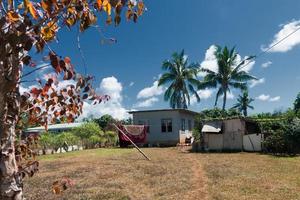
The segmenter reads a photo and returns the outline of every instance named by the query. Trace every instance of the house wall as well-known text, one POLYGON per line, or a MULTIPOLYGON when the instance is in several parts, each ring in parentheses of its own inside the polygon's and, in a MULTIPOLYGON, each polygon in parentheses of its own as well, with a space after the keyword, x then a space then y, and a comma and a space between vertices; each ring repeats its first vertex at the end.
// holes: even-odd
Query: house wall
POLYGON ((243 147, 245 151, 261 151, 262 149, 263 134, 251 134, 247 135, 244 135, 243 138, 243 147))
POLYGON ((226 150, 242 150, 243 148, 243 136, 245 132, 245 126, 243 121, 239 119, 232 119, 230 120, 225 120, 224 122, 223 141, 223 149, 226 150))
POLYGON ((223 148, 223 134, 217 134, 207 133, 204 135, 205 139, 205 148, 209 150, 222 150, 223 148))
POLYGON ((180 124, 179 122, 180 126, 179 137, 180 138, 179 143, 185 143, 185 139, 192 136, 192 131, 194 127, 194 122, 195 124, 194 120, 195 116, 187 113, 181 112, 179 112, 179 115, 180 119, 179 118, 180 124), (184 119, 185 119, 185 130, 181 130, 181 125, 182 121, 180 120, 184 119), (189 131, 189 127, 188 123, 189 119, 191 122, 191 128, 189 131))
POLYGON ((170 111, 145 112, 139 112, 133 113, 133 123, 138 125, 140 121, 142 121, 147 122, 149 126, 149 132, 147 135, 147 143, 152 144, 156 144, 175 145, 180 142, 180 138, 182 138, 182 136, 180 136, 181 124, 181 119, 184 118, 186 119, 186 130, 185 130, 183 135, 187 135, 189 133, 187 129, 188 129, 188 120, 189 118, 192 122, 192 128, 194 125, 194 116, 191 114, 183 113, 178 111, 174 111, 170 110, 170 111), (162 132, 161 129, 161 123, 162 119, 171 119, 172 121, 172 132, 162 132))

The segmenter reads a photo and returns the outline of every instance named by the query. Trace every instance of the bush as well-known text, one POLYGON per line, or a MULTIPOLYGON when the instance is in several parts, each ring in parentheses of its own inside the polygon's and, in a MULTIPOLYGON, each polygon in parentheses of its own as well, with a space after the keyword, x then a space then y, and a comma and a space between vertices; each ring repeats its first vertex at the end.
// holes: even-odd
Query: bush
POLYGON ((288 120, 281 122, 269 122, 262 125, 262 129, 265 132, 270 133, 265 135, 265 140, 263 144, 265 151, 270 153, 277 154, 289 154, 293 155, 299 153, 300 153, 300 121, 297 117, 292 120, 288 120))
POLYGON ((96 140, 100 140, 95 138, 98 137, 102 137, 104 134, 100 127, 97 123, 93 122, 87 122, 85 123, 79 127, 74 128, 71 132, 76 136, 80 138, 85 149, 86 148, 93 148, 95 147, 95 143, 97 144, 96 140), (90 137, 95 136, 92 138, 90 137))

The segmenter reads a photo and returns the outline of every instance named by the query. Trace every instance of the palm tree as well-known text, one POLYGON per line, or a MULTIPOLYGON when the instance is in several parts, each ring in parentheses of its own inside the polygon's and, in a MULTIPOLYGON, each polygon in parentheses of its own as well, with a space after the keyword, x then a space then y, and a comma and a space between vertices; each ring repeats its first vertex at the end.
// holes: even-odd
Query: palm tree
POLYGON ((247 89, 247 81, 252 80, 257 80, 257 78, 253 76, 248 74, 247 72, 242 70, 243 67, 246 61, 254 58, 253 56, 249 57, 241 62, 242 63, 237 63, 237 53, 233 47, 230 51, 226 46, 223 49, 217 45, 217 49, 215 53, 216 59, 217 59, 218 67, 217 71, 213 71, 209 69, 202 68, 201 71, 206 73, 204 78, 199 89, 210 88, 215 88, 219 87, 218 91, 216 95, 215 106, 217 106, 218 98, 223 95, 223 110, 225 110, 226 103, 227 97, 227 93, 230 92, 230 87, 243 90, 247 89))
POLYGON ((199 103, 200 98, 197 92, 197 88, 200 82, 197 78, 197 74, 199 67, 199 65, 195 63, 189 64, 188 59, 184 53, 184 49, 180 53, 174 52, 171 60, 165 60, 162 65, 162 69, 168 71, 162 75, 158 81, 158 86, 165 85, 169 85, 167 90, 165 92, 164 96, 164 100, 170 102, 170 107, 175 108, 180 108, 187 109, 188 105, 190 105, 190 95, 196 96, 195 97, 199 103))
POLYGON ((237 99, 238 102, 231 108, 236 108, 241 112, 243 112, 243 115, 246 116, 247 116, 247 110, 248 108, 253 109, 255 108, 249 104, 255 100, 253 98, 249 98, 248 92, 249 91, 245 90, 242 95, 243 96, 239 95, 239 97, 237 99))

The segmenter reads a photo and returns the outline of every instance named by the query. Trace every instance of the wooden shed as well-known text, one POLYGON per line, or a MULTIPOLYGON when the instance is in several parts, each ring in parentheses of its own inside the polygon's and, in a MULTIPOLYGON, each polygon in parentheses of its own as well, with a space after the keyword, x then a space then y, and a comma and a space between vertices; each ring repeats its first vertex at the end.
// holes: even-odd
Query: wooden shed
POLYGON ((220 151, 224 150, 233 151, 261 151, 261 147, 263 136, 260 131, 258 124, 254 121, 250 119, 244 118, 234 118, 236 119, 216 120, 208 121, 204 123, 202 130, 204 137, 204 148, 207 150, 220 151))

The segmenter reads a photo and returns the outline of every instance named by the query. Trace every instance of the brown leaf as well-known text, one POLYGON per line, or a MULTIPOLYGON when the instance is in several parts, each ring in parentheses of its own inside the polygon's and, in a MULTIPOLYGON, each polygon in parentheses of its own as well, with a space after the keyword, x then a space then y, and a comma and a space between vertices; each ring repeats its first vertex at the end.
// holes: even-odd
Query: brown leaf
POLYGON ((143 2, 141 1, 139 2, 138 3, 138 14, 137 12, 138 16, 141 16, 143 14, 145 7, 143 2))
POLYGON ((7 16, 10 22, 15 22, 19 20, 19 14, 18 13, 13 11, 9 11, 7 14, 7 16))
POLYGON ((29 10, 29 11, 34 19, 38 19, 38 14, 35 8, 32 3, 33 2, 28 1, 28 3, 27 7, 29 10))
POLYGON ((114 22, 115 22, 115 26, 118 26, 120 24, 121 20, 121 19, 120 15, 115 15, 114 22))

